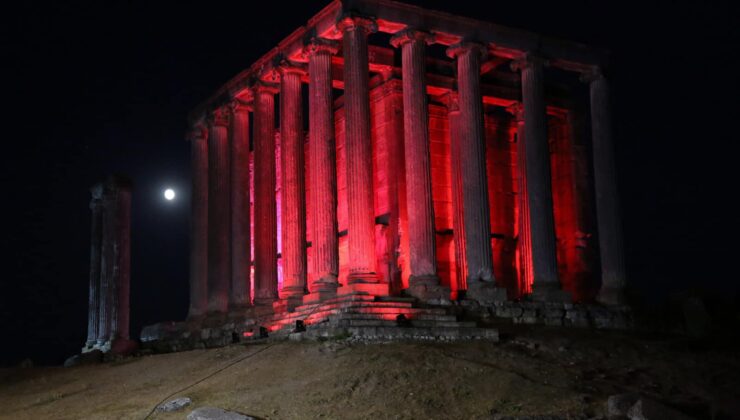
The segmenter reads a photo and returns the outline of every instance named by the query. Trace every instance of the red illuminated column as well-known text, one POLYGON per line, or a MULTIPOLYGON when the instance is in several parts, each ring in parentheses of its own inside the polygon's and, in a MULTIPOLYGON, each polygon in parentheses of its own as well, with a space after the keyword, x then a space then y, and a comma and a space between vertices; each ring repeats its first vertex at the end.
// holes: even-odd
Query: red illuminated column
POLYGON ((530 217, 526 177, 526 163, 524 110, 522 105, 518 103, 507 109, 515 118, 517 125, 517 168, 518 174, 517 178, 518 186, 518 223, 519 227, 518 236, 518 246, 520 270, 519 275, 519 293, 531 293, 531 287, 533 279, 532 253, 532 246, 530 228, 530 217))
POLYGON ((287 300, 289 311, 301 304, 306 287, 306 237, 304 163, 304 139, 301 88, 301 76, 306 72, 302 69, 285 63, 279 68, 281 77, 280 88, 280 117, 282 184, 282 247, 283 281, 281 297, 287 300))
POLYGON ((431 39, 430 35, 420 31, 404 30, 393 37, 391 42, 394 47, 402 47, 402 68, 405 156, 410 262, 409 293, 423 300, 449 300, 449 291, 440 287, 440 280, 437 274, 434 215, 432 196, 429 142, 428 113, 426 87, 425 55, 426 45, 431 39))
POLYGON ((274 95, 279 91, 275 86, 259 82, 254 89, 254 100, 255 104, 254 127, 255 138, 254 147, 254 218, 255 234, 254 238, 255 272, 254 305, 271 305, 277 298, 277 234, 275 134, 274 130, 275 120, 275 114, 274 95))
POLYGON ((464 219, 462 185, 462 164, 460 156, 460 141, 459 137, 460 127, 459 123, 460 113, 457 92, 450 92, 447 97, 448 118, 451 148, 450 158, 452 189, 453 225, 453 233, 455 249, 456 272, 457 286, 456 290, 462 290, 466 289, 466 268, 464 224, 464 219))
POLYGON ((371 138, 369 104, 368 34, 377 30, 374 22, 368 19, 353 17, 345 17, 337 24, 343 34, 344 74, 345 90, 344 94, 346 167, 348 218, 349 272, 348 283, 371 283, 379 281, 375 272, 376 259, 375 244, 371 138))
POLYGON ((614 158, 614 148, 612 137, 611 117, 609 107, 609 86, 600 69, 595 67, 590 73, 584 75, 583 79, 590 83, 591 119, 592 131, 594 178, 599 242, 602 272, 602 285, 597 298, 600 303, 615 305, 624 303, 623 291, 626 281, 626 272, 624 260, 621 225, 614 158))
POLYGON ((221 107, 212 112, 209 119, 209 133, 208 138, 209 150, 208 224, 208 312, 226 313, 228 309, 229 296, 231 277, 231 238, 230 165, 228 129, 229 123, 229 111, 227 107, 221 107))
POLYGON ((208 296, 208 174, 208 132, 205 126, 198 124, 193 129, 189 136, 191 147, 191 168, 192 184, 190 253, 190 303, 188 317, 191 318, 203 315, 207 312, 208 296))
POLYGON ((249 155, 249 117, 250 103, 236 99, 230 103, 232 114, 230 136, 230 161, 231 183, 230 187, 231 213, 231 284, 229 298, 229 306, 230 310, 242 308, 251 304, 250 290, 250 238, 249 155))
POLYGON ((464 43, 448 47, 448 55, 457 60, 458 78, 458 98, 460 111, 459 120, 459 135, 451 139, 457 139, 459 149, 461 165, 463 217, 465 240, 465 250, 467 270, 467 297, 487 304, 493 301, 506 299, 505 289, 495 287, 490 239, 490 219, 487 189, 482 101, 480 82, 480 61, 483 50, 481 45, 470 43, 464 43))
POLYGON ((103 209, 102 200, 103 188, 102 184, 97 184, 90 189, 92 197, 90 204, 91 214, 91 254, 90 267, 89 290, 88 331, 86 343, 83 351, 92 349, 97 342, 99 326, 100 295, 102 242, 102 225, 103 209))
POLYGON ((550 174, 550 157, 548 148, 545 99, 544 92, 544 59, 528 54, 513 62, 513 69, 521 71, 521 78, 525 133, 523 140, 526 190, 528 205, 533 279, 533 298, 537 300, 569 300, 569 294, 560 290, 557 268, 550 174))
POLYGON ((311 294, 304 298, 307 302, 326 299, 335 295, 338 284, 338 274, 337 195, 336 152, 333 110, 331 63, 332 57, 337 51, 337 46, 328 40, 314 39, 306 46, 305 51, 308 56, 309 86, 309 161, 309 166, 311 185, 311 204, 312 248, 313 254, 309 290, 311 294))

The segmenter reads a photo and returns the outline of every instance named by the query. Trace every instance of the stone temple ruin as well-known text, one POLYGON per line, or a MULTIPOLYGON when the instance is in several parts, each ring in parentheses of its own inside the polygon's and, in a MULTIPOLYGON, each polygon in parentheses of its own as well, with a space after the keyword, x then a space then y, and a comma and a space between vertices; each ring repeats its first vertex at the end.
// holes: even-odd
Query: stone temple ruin
POLYGON ((624 328, 630 324, 630 313, 623 300, 625 273, 616 188, 605 51, 532 33, 386 0, 335 0, 254 63, 225 84, 190 114, 193 182, 190 299, 188 320, 150 325, 141 333, 144 345, 173 350, 226 344, 232 341, 297 332, 305 336, 348 334, 364 337, 497 339, 496 321, 562 326, 624 328))

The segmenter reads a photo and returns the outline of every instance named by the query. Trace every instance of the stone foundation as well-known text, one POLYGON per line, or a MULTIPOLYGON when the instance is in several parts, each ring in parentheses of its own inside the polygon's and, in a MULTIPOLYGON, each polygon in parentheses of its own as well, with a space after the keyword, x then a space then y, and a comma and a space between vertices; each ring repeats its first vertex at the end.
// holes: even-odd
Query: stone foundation
POLYGON ((141 335, 142 347, 156 353, 225 346, 229 344, 266 338, 299 340, 310 339, 350 338, 360 340, 484 340, 499 341, 497 326, 508 323, 584 328, 611 329, 626 329, 632 327, 632 315, 628 307, 607 307, 595 304, 582 304, 522 301, 501 301, 489 306, 481 306, 475 301, 467 300, 445 305, 423 305, 413 298, 379 298, 365 293, 334 298, 322 303, 297 306, 293 312, 260 313, 258 308, 249 308, 228 316, 207 317, 183 322, 168 322, 151 325, 144 328, 141 335))

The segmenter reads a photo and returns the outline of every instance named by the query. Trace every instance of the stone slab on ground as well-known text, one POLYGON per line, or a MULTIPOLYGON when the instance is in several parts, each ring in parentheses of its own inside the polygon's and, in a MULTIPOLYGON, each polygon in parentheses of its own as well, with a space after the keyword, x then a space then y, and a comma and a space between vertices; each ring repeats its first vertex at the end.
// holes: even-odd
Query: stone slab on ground
POLYGON ((257 420, 253 417, 231 411, 224 410, 216 407, 201 407, 194 410, 187 416, 187 420, 257 420))
POLYGON ((192 400, 188 397, 181 397, 169 401, 160 405, 157 409, 163 412, 170 412, 179 410, 191 404, 192 400))

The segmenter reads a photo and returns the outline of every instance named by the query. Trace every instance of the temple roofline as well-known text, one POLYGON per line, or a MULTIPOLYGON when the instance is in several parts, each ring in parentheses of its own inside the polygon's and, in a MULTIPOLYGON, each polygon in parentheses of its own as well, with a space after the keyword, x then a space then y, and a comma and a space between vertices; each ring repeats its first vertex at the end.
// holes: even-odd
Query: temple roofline
POLYGON ((210 97, 198 105, 189 115, 190 122, 198 120, 207 110, 238 97, 248 88, 254 79, 269 76, 264 72, 272 68, 272 63, 280 54, 293 61, 305 61, 301 54, 306 37, 315 36, 331 39, 341 39, 341 34, 336 28, 337 18, 347 13, 372 16, 376 19, 379 32, 394 33, 407 27, 421 27, 435 35, 436 44, 451 45, 466 39, 487 44, 493 55, 511 59, 519 56, 526 52, 535 52, 549 59, 551 65, 565 70, 583 72, 595 66, 604 66, 608 59, 608 51, 579 43, 547 37, 531 32, 438 11, 424 9, 420 7, 389 0, 334 0, 315 15, 304 25, 299 27, 246 69, 240 72, 223 85, 210 97))

